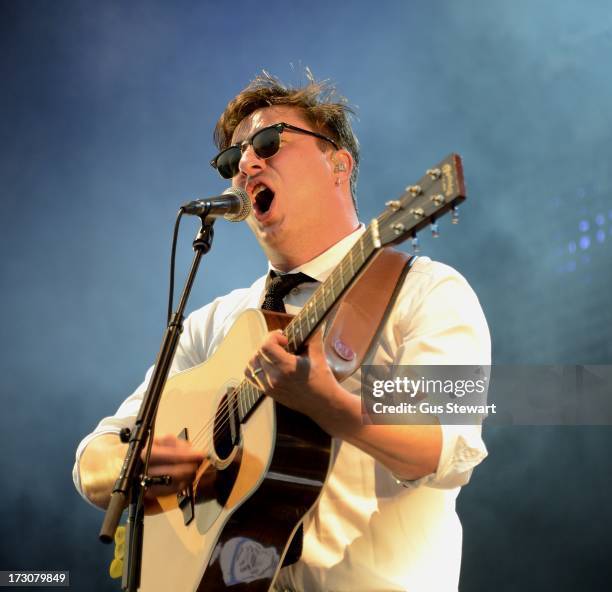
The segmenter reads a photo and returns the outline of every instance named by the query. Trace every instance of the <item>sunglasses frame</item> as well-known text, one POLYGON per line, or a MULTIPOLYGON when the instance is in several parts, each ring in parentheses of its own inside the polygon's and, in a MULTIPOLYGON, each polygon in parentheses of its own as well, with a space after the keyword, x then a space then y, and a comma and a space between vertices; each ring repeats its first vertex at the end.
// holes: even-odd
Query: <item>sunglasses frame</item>
POLYGON ((286 130, 312 136, 326 141, 332 144, 336 150, 340 149, 339 145, 333 140, 327 136, 283 122, 280 122, 275 124, 265 127, 257 131, 248 139, 232 145, 218 153, 210 162, 210 165, 218 171, 222 178, 231 178, 240 172, 238 171, 230 177, 225 177, 219 170, 218 165, 218 161, 220 157, 230 151, 238 149, 241 157, 245 149, 249 146, 253 146, 256 155, 260 158, 266 159, 276 155, 280 149, 280 135, 286 130), (269 156, 265 157, 260 156, 254 146, 253 142, 256 136, 271 129, 275 129, 278 133, 279 137, 279 146, 277 150, 269 156))

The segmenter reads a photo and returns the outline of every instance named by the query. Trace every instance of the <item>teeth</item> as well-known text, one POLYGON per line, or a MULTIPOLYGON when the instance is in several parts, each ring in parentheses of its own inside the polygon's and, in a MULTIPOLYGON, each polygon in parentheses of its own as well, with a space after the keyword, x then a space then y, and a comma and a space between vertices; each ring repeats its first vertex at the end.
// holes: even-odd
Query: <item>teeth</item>
POLYGON ((259 193, 267 188, 268 187, 263 184, 259 184, 255 186, 253 190, 253 197, 256 197, 259 193))

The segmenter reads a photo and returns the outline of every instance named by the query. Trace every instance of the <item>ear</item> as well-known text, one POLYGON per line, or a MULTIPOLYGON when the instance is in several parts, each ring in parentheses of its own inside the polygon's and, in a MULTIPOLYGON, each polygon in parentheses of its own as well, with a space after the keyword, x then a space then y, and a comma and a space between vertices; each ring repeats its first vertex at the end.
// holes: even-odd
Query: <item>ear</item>
POLYGON ((350 180, 353 167, 353 159, 349 151, 345 149, 339 149, 332 154, 333 171, 337 184, 348 183, 350 180))

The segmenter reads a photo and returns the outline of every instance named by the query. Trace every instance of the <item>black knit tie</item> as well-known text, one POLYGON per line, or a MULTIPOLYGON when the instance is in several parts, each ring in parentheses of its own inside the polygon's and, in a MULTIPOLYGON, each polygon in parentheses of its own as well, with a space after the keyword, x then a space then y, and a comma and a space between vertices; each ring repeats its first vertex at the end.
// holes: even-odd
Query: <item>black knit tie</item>
POLYGON ((288 293, 300 284, 317 281, 305 274, 300 272, 299 273, 278 275, 275 271, 271 271, 271 276, 268 282, 266 294, 261 308, 267 310, 279 312, 286 312, 283 299, 288 293))

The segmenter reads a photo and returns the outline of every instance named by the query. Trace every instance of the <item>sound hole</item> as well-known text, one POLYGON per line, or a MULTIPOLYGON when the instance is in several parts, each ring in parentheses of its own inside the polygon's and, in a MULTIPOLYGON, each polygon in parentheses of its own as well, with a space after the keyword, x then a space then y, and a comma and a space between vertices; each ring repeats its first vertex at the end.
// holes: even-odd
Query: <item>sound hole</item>
POLYGON ((223 397, 216 413, 213 442, 216 455, 220 460, 224 460, 228 458, 232 452, 235 446, 239 443, 240 437, 240 425, 236 410, 235 397, 232 390, 223 397))

